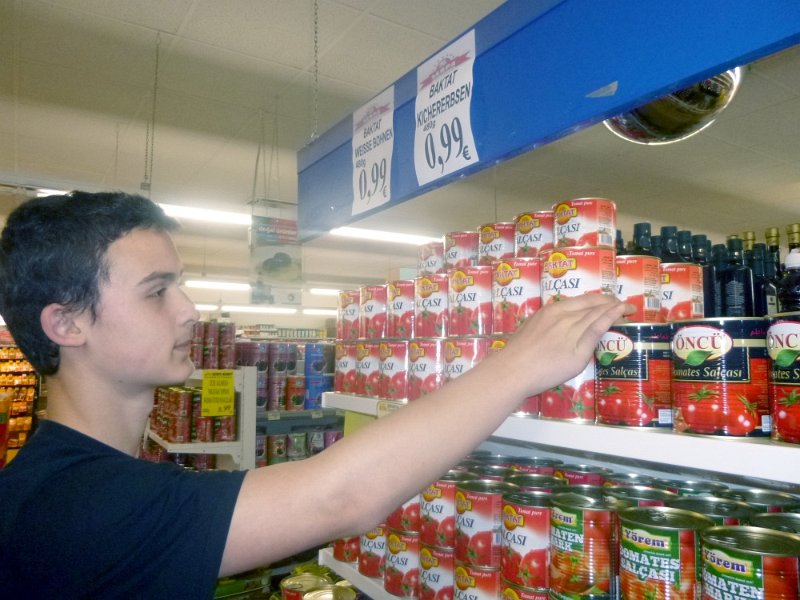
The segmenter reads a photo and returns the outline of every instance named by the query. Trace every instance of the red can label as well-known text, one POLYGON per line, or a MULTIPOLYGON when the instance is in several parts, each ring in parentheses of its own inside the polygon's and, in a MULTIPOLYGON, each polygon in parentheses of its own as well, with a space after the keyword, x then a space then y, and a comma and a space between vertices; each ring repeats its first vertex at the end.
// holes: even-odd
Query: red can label
POLYGON ((767 334, 767 349, 770 360, 769 396, 772 420, 772 436, 775 440, 800 444, 800 315, 788 316, 772 319, 767 334))
POLYGON ((387 283, 387 324, 386 333, 388 338, 411 338, 414 334, 414 280, 397 280, 387 283))
POLYGON ((444 257, 446 269, 455 268, 461 268, 478 264, 479 232, 472 230, 466 231, 458 231, 445 234, 444 239, 444 257))
POLYGON ((360 536, 360 541, 358 563, 358 569, 359 573, 367 577, 380 578, 384 577, 385 563, 386 541, 386 530, 384 525, 379 525, 370 531, 360 536))
POLYGON ((448 271, 449 307, 448 336, 489 335, 492 331, 492 267, 485 265, 474 266, 452 269, 448 271))
POLYGON ((662 263, 660 267, 661 283, 661 322, 670 322, 703 318, 704 313, 703 273, 701 265, 686 263, 662 263))
POLYGON ((542 303, 547 304, 558 300, 562 297, 573 297, 588 293, 613 293, 616 285, 615 252, 609 248, 586 248, 568 247, 556 249, 545 258, 541 268, 541 289, 542 303))
POLYGON ((549 588, 549 554, 551 509, 549 503, 539 498, 529 502, 527 498, 536 498, 525 494, 509 494, 504 497, 502 509, 503 513, 503 534, 501 572, 505 581, 527 588, 549 588))
POLYGON ((488 349, 489 339, 485 337, 463 337, 461 338, 449 338, 444 341, 444 346, 443 350, 444 358, 444 375, 446 381, 452 380, 467 372, 480 362, 487 355, 488 349))
POLYGON ((398 400, 407 398, 408 358, 408 340, 386 340, 379 343, 380 369, 379 389, 378 394, 380 398, 398 400))
POLYGON ((384 583, 384 589, 391 594, 402 597, 418 597, 419 593, 419 538, 417 534, 404 533, 389 529, 387 533, 385 560, 384 583))
POLYGON ((418 254, 417 275, 427 275, 441 273, 445 272, 444 257, 444 251, 443 242, 439 241, 429 242, 418 247, 418 254))
POLYGON ((594 422, 596 415, 596 391, 595 360, 592 359, 582 373, 560 385, 543 392, 540 396, 540 414, 541 418, 571 420, 585 422, 594 422))
POLYGON ((554 216, 552 211, 535 211, 520 213, 514 217, 515 229, 515 257, 532 257, 552 250, 554 246, 554 216))
POLYGON ((334 381, 334 390, 343 393, 357 393, 357 343, 348 341, 337 341, 335 349, 336 359, 334 381))
POLYGON ((420 550, 420 600, 444 600, 453 597, 454 573, 454 557, 452 548, 440 548, 427 546, 422 544, 420 550))
POLYGON ((356 344, 356 357, 357 361, 356 382, 356 394, 378 397, 380 375, 380 365, 379 342, 361 341, 356 344))
POLYGON ((399 506, 386 517, 385 524, 388 529, 410 533, 419 533, 420 529, 420 494, 416 494, 399 506))
POLYGON ((446 273, 437 273, 439 274, 426 275, 415 278, 415 302, 414 333, 415 337, 448 337, 448 277, 446 273))
POLYGON ((455 520, 456 510, 455 506, 456 480, 440 479, 426 487, 420 495, 420 535, 421 543, 428 546, 443 548, 455 548, 455 520))
POLYGON ((589 465, 578 465, 565 464, 557 466, 554 470, 553 475, 558 478, 563 480, 569 485, 584 485, 603 486, 606 481, 606 477, 612 474, 612 470, 601 467, 596 467, 589 465))
POLYGON ((335 559, 342 562, 355 562, 359 559, 360 545, 360 536, 355 536, 351 537, 334 539, 332 550, 332 554, 335 559))
POLYGON ((337 338, 342 339, 354 340, 359 338, 360 334, 360 324, 359 320, 360 304, 359 290, 346 290, 339 292, 337 310, 337 338))
POLYGON ((492 309, 493 321, 492 332, 496 334, 509 334, 514 332, 525 319, 535 313, 541 306, 541 261, 535 257, 517 257, 493 262, 492 301, 492 309))
POLYGON ((514 256, 516 229, 514 222, 503 222, 497 223, 484 224, 478 228, 479 236, 479 264, 487 265, 491 265, 494 260, 509 258, 514 256))
POLYGON ((498 597, 502 600, 549 600, 549 590, 545 589, 531 589, 511 584, 505 581, 502 581, 498 597))
POLYGON ((554 234, 557 246, 564 247, 607 247, 613 249, 616 236, 616 205, 608 199, 582 198, 559 203, 553 206, 554 218, 554 234))
POLYGON ((457 561, 473 566, 500 570, 502 545, 502 495, 506 492, 516 491, 516 487, 503 482, 484 480, 477 480, 472 483, 458 483, 455 494, 456 523, 455 556, 457 561))
POLYGON ((443 352, 444 340, 440 338, 432 338, 428 339, 414 339, 409 341, 408 397, 409 401, 417 399, 440 388, 444 382, 444 357, 443 352))
POLYGON ((652 323, 663 322, 664 317, 661 313, 661 290, 660 259, 654 256, 634 255, 616 256, 615 262, 616 268, 616 287, 615 294, 619 299, 636 307, 636 312, 626 317, 628 321, 638 323, 652 323))
POLYGON ((359 316, 359 326, 360 338, 369 339, 376 339, 386 337, 387 290, 386 285, 370 285, 368 286, 362 286, 359 290, 360 301, 359 316))
POLYGON ((286 397, 286 410, 292 411, 304 409, 305 397, 305 377, 301 375, 287 375, 286 380, 286 387, 285 391, 286 397))
POLYGON ((501 579, 499 569, 487 569, 461 562, 457 560, 454 575, 453 600, 497 600, 501 579))

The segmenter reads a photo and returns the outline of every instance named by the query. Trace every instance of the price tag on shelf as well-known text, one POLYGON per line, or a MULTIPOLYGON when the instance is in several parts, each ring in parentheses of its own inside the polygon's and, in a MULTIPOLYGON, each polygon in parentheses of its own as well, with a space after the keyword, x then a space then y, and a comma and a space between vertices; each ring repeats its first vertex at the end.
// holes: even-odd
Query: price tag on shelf
POLYGON ((376 416, 380 418, 385 416, 406 405, 406 403, 401 401, 387 400, 379 400, 376 405, 376 416))
POLYGON ((356 215, 391 201, 391 170, 394 142, 393 116, 394 112, 394 85, 354 112, 353 117, 352 149, 353 171, 353 200, 351 214, 356 215))
POLYGON ((273 410, 271 411, 267 411, 266 416, 267 416, 267 420, 274 421, 279 420, 281 419, 281 415, 279 411, 275 411, 273 410))
POLYGON ((323 411, 319 410, 313 410, 309 416, 313 419, 319 419, 323 417, 324 415, 323 411))
POLYGON ((202 379, 201 412, 202 417, 230 416, 235 414, 235 401, 234 370, 204 370, 202 379))
POLYGON ((470 109, 473 92, 473 67, 475 59, 475 33, 474 28, 417 68, 417 92, 415 106, 414 165, 419 185, 424 185, 479 161, 477 149, 473 138, 470 109))

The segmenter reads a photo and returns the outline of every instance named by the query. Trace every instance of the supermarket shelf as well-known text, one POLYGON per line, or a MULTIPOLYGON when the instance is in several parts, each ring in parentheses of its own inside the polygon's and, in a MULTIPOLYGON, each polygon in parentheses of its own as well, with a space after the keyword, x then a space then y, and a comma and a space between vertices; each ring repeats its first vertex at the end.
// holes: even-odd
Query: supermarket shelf
POLYGON ((322 395, 322 407, 339 409, 354 412, 371 416, 383 416, 407 404, 407 400, 389 400, 377 399, 372 397, 355 395, 332 392, 324 392, 322 395))
POLYGON ((356 563, 348 563, 335 560, 333 557, 331 548, 324 548, 319 551, 318 560, 319 564, 330 568, 341 577, 347 580, 355 586, 361 592, 373 600, 397 600, 398 597, 386 592, 381 579, 366 577, 357 571, 356 563))
POLYGON ((171 443, 165 440, 149 429, 147 435, 170 453, 203 454, 228 455, 232 457, 237 464, 242 462, 242 455, 241 453, 242 445, 240 441, 228 442, 218 442, 204 443, 200 442, 180 443, 171 443))
MULTIPOLYGON (((493 433, 492 440, 563 449, 573 452, 596 454, 676 467, 730 475, 738 478, 768 480, 795 485, 800 484, 800 470, 790 468, 800 457, 800 446, 775 442, 764 438, 731 438, 682 434, 675 433, 668 429, 615 427, 519 417, 510 417, 493 433)), ((329 392, 323 398, 323 405, 377 415, 379 401, 374 399, 329 392)))

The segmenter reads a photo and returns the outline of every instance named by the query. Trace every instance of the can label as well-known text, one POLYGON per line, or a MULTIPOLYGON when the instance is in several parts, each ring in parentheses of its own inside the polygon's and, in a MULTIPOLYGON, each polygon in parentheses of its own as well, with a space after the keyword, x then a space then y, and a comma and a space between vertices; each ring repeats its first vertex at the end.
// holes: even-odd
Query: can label
POLYGON ((356 394, 377 397, 380 377, 380 366, 379 343, 370 341, 359 341, 356 345, 356 357, 357 361, 356 382, 356 394))
POLYGON ((557 301, 562 297, 574 297, 589 293, 603 293, 612 294, 616 286, 615 253, 612 248, 588 248, 566 247, 557 249, 545 256, 541 268, 541 289, 542 303, 547 304, 557 301))
POLYGON ((429 339, 411 339, 409 343, 408 400, 415 400, 440 388, 444 383, 444 357, 443 352, 444 340, 440 338, 431 338, 429 339))
POLYGON ((665 316, 661 314, 661 290, 660 259, 654 256, 634 255, 626 255, 615 257, 616 275, 616 286, 615 295, 621 300, 634 306, 636 310, 633 314, 626 317, 628 321, 638 323, 654 323, 663 322, 665 316))
POLYGON ((376 339, 386 337, 387 289, 385 283, 384 285, 373 285, 363 286, 359 288, 360 305, 359 310, 359 337, 365 339, 376 339))
POLYGON ((595 359, 592 358, 585 369, 577 376, 560 385, 543 392, 540 396, 540 414, 541 418, 568 420, 583 422, 594 422, 596 415, 596 394, 595 359))
POLYGON ((701 265, 686 263, 662 263, 660 267, 661 283, 661 322, 671 322, 692 319, 701 319, 704 315, 704 303, 703 274, 701 265))
POLYGON ((332 550, 333 557, 338 561, 352 563, 358 560, 360 549, 360 536, 353 536, 351 537, 334 539, 332 550))
POLYGON ((502 576, 507 582, 527 588, 549 588, 549 551, 551 510, 547 495, 537 496, 530 494, 518 493, 504 496, 502 508, 503 516, 503 535, 501 565, 502 576))
POLYGON ((271 434, 266 437, 267 457, 267 464, 271 465, 281 463, 287 461, 287 451, 288 439, 286 434, 271 434))
POLYGON ((589 198, 581 198, 558 203, 553 206, 554 220, 554 233, 556 245, 562 247, 605 247, 613 249, 616 236, 616 206, 613 201, 605 199, 589 198))
POLYGON ((393 338, 411 338, 414 334, 414 280, 397 280, 387 283, 387 316, 386 337, 393 338))
POLYGON ((672 341, 672 389, 674 430, 680 432, 732 436, 768 436, 771 430, 768 394, 768 363, 766 345, 766 321, 762 319, 709 319, 683 322, 675 328, 672 341))
POLYGON ((345 393, 357 393, 356 385, 357 373, 357 342, 345 341, 340 340, 336 342, 336 358, 334 384, 335 391, 345 393))
POLYGON ((402 597, 418 597, 419 593, 419 538, 417 534, 413 534, 389 530, 387 532, 384 579, 384 589, 391 594, 402 597))
POLYGON ((446 273, 439 273, 415 277, 415 302, 414 333, 415 337, 448 337, 448 277, 446 273))
POLYGON ((440 548, 427 546, 423 544, 420 549, 420 599, 444 599, 453 597, 454 573, 454 557, 452 548, 440 548))
POLYGON ((287 436, 287 456, 289 460, 298 460, 307 458, 308 456, 307 435, 305 431, 300 431, 296 432, 290 432, 287 436))
POLYGON ((518 214, 514 217, 515 229, 515 241, 514 256, 519 257, 532 257, 552 250, 554 243, 554 216, 552 211, 532 211, 518 214))
POLYGON ((550 600, 549 590, 545 589, 531 589, 511 584, 506 581, 502 581, 499 591, 499 598, 506 600, 550 600))
POLYGON ((303 410, 305 401, 305 377, 302 375, 288 375, 286 381, 286 410, 292 411, 297 410, 303 410))
POLYGON ((418 249, 417 275, 427 275, 441 273, 445 272, 444 263, 444 251, 443 242, 439 241, 428 242, 430 243, 421 244, 418 249))
POLYGON ((379 343, 380 369, 380 374, 378 394, 379 398, 399 400, 407 398, 408 356, 409 341, 405 340, 384 340, 379 343))
POLYGON ((282 600, 302 600, 306 593, 330 584, 330 580, 328 578, 315 575, 308 573, 301 574, 287 577, 281 580, 280 584, 282 600))
POLYGON ((449 315, 448 320, 448 336, 488 335, 492 333, 492 267, 487 265, 480 265, 453 269, 448 270, 449 315))
POLYGON ((409 533, 419 533, 420 529, 420 494, 416 494, 399 506, 386 517, 385 524, 388 529, 409 533))
POLYGON ((501 577, 499 569, 490 569, 478 567, 456 560, 454 575, 453 600, 497 600, 501 577))
POLYGON ((599 423, 643 427, 672 425, 671 380, 671 334, 669 325, 616 325, 602 336, 595 351, 597 384, 596 418, 599 423))
POLYGON ((602 467, 597 467, 589 465, 579 465, 563 464, 555 467, 553 474, 554 476, 563 480, 569 485, 584 485, 603 486, 606 481, 606 477, 612 474, 612 470, 602 467))
POLYGON ((468 482, 458 484, 455 493, 456 522, 455 555, 457 561, 476 567, 486 567, 499 570, 501 561, 502 543, 502 493, 514 491, 518 488, 502 482, 478 480, 472 485, 468 482))
POLYGON ((345 290, 339 292, 337 308, 337 338, 342 339, 358 339, 360 335, 359 311, 360 305, 359 290, 345 290))
POLYGON ((536 257, 518 257, 493 262, 492 295, 492 332, 496 334, 509 334, 514 332, 526 318, 535 313, 541 306, 541 261, 536 257))
POLYGON ((788 315, 771 320, 767 334, 767 349, 769 357, 770 373, 768 387, 772 421, 772 436, 775 440, 793 443, 800 443, 800 313, 793 316, 788 315))
POLYGON ((513 257, 515 250, 515 222, 500 222, 481 225, 478 229, 479 234, 478 259, 479 264, 484 265, 491 265, 493 261, 501 259, 513 257))
POLYGON ((457 481, 454 477, 450 479, 439 479, 428 486, 420 493, 420 540, 423 545, 440 548, 455 548, 455 517, 456 513, 455 498, 457 481))
POLYGON ((446 233, 444 237, 444 260, 446 269, 455 268, 461 268, 478 264, 479 232, 473 230, 446 233))
POLYGON ((445 340, 443 345, 444 367, 444 375, 446 382, 455 379, 475 367, 487 355, 489 339, 485 337, 472 336, 472 337, 449 338, 445 340))
POLYGON ((385 565, 386 531, 384 525, 379 525, 368 532, 360 536, 360 542, 358 560, 358 569, 359 573, 367 577, 371 577, 378 578, 383 577, 385 565))

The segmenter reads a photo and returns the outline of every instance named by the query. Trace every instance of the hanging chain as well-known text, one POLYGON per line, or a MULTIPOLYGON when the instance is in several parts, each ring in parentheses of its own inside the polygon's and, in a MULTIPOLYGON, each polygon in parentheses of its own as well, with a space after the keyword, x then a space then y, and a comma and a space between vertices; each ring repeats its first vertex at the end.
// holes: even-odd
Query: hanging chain
POLYGON ((313 40, 314 44, 313 89, 313 129, 311 137, 312 141, 318 137, 319 80, 319 0, 314 0, 314 7, 313 40))
MULTIPOLYGON (((266 194, 267 198, 272 198, 270 192, 270 188, 273 176, 273 165, 275 168, 275 178, 278 189, 274 199, 279 199, 280 195, 280 176, 279 167, 278 144, 278 111, 279 97, 276 95, 273 117, 273 125, 269 169, 266 188, 266 194)), ((262 133, 262 139, 266 138, 262 133)))
POLYGON ((151 187, 153 170, 155 126, 157 99, 159 70, 161 37, 159 31, 156 38, 155 65, 154 74, 153 97, 151 117, 147 124, 145 150, 145 170, 142 188, 149 192, 151 187))

